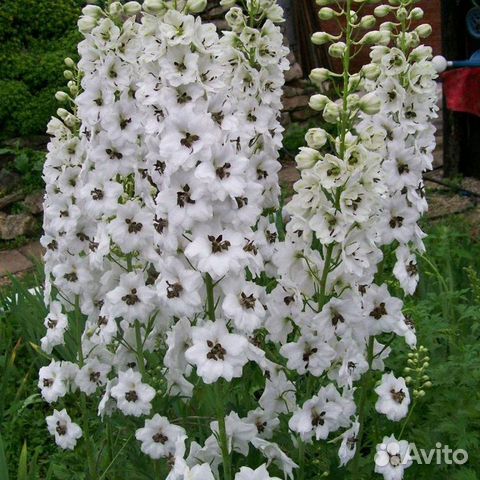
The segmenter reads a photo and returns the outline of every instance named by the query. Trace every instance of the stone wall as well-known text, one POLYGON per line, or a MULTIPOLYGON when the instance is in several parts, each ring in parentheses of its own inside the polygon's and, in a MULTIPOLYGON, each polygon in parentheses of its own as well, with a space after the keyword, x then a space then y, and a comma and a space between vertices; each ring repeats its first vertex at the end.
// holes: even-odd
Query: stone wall
MULTIPOLYGON (((303 77, 306 77, 300 65, 296 60, 294 54, 290 53, 288 58, 290 62, 290 68, 286 73, 285 77, 286 83, 284 89, 282 119, 282 123, 285 127, 292 122, 305 122, 317 114, 308 107, 309 98, 313 91, 310 82, 303 77)), ((214 23, 217 27, 218 31, 226 30, 228 27, 224 19, 226 9, 219 6, 218 0, 209 0, 207 8, 202 16, 204 20, 214 23)), ((284 43, 288 44, 287 38, 284 43)))

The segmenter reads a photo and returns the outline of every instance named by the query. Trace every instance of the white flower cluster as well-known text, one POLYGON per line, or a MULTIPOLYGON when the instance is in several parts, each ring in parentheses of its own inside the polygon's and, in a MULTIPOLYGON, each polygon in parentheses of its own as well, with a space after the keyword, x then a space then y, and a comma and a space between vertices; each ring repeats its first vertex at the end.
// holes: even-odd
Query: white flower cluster
POLYGON ((432 168, 433 152, 435 145, 435 128, 431 121, 437 117, 437 88, 435 80, 437 75, 432 64, 432 48, 418 45, 419 41, 418 34, 406 37, 402 35, 397 40, 398 45, 391 48, 380 46, 372 48, 371 57, 374 65, 378 66, 380 75, 366 87, 376 92, 382 103, 381 111, 373 118, 365 118, 363 126, 370 131, 382 132, 383 139, 378 145, 384 159, 382 164, 383 178, 388 194, 384 199, 381 229, 384 246, 394 242, 398 245, 396 249, 397 262, 393 272, 407 295, 415 293, 419 278, 414 250, 424 252, 423 240, 424 234, 416 223, 428 208, 424 190, 423 174, 432 168))
MULTIPOLYGON (((268 267, 276 237, 275 230, 263 213, 277 206, 279 164, 277 160, 283 132, 278 120, 288 52, 278 25, 282 12, 274 0, 252 1, 228 11, 227 20, 232 29, 219 38, 213 26, 190 14, 200 11, 205 2, 166 2, 146 0, 143 7, 136 2, 110 4, 108 12, 90 4, 78 24, 85 38, 79 46, 80 60, 77 67, 67 60, 70 95, 56 95, 71 102, 71 112, 62 109, 48 127, 52 138, 44 174, 47 187, 43 244, 46 249, 46 300, 50 308, 42 348, 49 354, 65 347, 78 351, 69 361, 54 361, 40 372, 39 387, 47 403, 61 402, 70 391, 101 398, 97 411, 102 418, 116 411, 135 417, 153 414, 158 373, 150 368, 149 356, 163 357, 160 374, 166 380, 164 394, 185 398, 193 395, 195 374, 208 384, 240 377, 247 362, 256 361, 263 370, 284 378, 249 339, 266 322, 265 289, 252 281, 268 267)), ((266 389, 261 407, 242 419, 233 413, 211 424, 212 434, 202 447, 193 441, 187 459, 185 454, 186 432, 157 413, 136 434, 143 452, 155 459, 167 459, 171 470, 169 478, 210 478, 226 457, 218 436, 228 435, 230 448, 247 455, 249 442, 290 475, 295 464, 269 439, 277 423, 275 405, 267 400, 276 393, 266 389)), ((63 409, 48 419, 49 428, 62 448, 73 448, 82 433, 63 409)), ((236 478, 270 478, 264 466, 254 472, 243 468, 236 478)))
MULTIPOLYGON (((307 391, 304 404, 296 408, 288 426, 305 442, 327 438, 330 432, 346 427, 339 453, 342 466, 357 456, 363 435, 366 389, 371 388, 374 370, 385 370, 384 360, 389 356, 394 335, 403 336, 410 347, 415 348, 416 336, 412 322, 403 315, 403 301, 391 295, 385 279, 389 277, 384 266, 385 247, 394 245, 398 261, 393 272, 408 295, 414 292, 419 279, 413 248, 422 249, 423 234, 416 223, 427 208, 421 174, 431 167, 435 138, 431 122, 436 110, 435 72, 431 64, 431 49, 419 45, 419 37, 428 33, 423 25, 413 32, 407 31, 411 21, 418 19, 419 11, 410 0, 395 2, 395 6, 380 6, 375 9, 376 16, 393 13, 402 21, 383 23, 379 30, 360 35, 361 30, 376 25, 375 16, 357 14, 362 9, 349 0, 338 10, 329 7, 330 1, 322 0, 320 14, 323 19, 344 18, 343 38, 322 32, 313 35, 314 44, 330 43, 329 54, 342 62, 343 74, 337 74, 324 68, 314 69, 310 79, 318 85, 329 82, 338 99, 319 94, 311 98, 310 107, 321 112, 330 129, 313 128, 306 134, 307 145, 296 158, 302 177, 294 186, 295 194, 286 208, 291 217, 286 226, 286 241, 278 246, 274 258, 279 274, 279 284, 274 293, 286 296, 280 322, 268 330, 270 337, 282 344, 280 351, 287 361, 287 367, 306 378, 297 382, 298 393, 307 391), (363 67, 359 73, 351 74, 351 61, 360 49, 372 44, 372 63, 363 67), (393 40, 399 46, 388 47, 393 40)), ((376 392, 380 396, 375 408, 390 420, 397 421, 407 416, 410 397, 405 381, 385 373, 376 392)))

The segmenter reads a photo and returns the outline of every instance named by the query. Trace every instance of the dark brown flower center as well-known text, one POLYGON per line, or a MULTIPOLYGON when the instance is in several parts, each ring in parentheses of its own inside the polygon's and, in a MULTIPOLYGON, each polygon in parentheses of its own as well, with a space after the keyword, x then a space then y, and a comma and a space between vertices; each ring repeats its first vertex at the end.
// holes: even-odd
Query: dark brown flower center
POLYGON ((122 297, 122 301, 124 301, 127 305, 131 306, 134 305, 140 301, 140 300, 137 294, 137 289, 132 289, 129 294, 126 295, 122 297))
POLYGON ((136 402, 138 399, 138 395, 136 391, 134 390, 132 390, 125 393, 125 399, 129 402, 136 402))
POLYGON ((387 315, 386 304, 383 302, 377 306, 370 312, 370 316, 378 320, 382 318, 382 316, 387 315))
POLYGON ((226 351, 222 346, 220 343, 216 342, 215 343, 209 340, 207 342, 208 347, 211 349, 207 354, 207 359, 214 360, 216 361, 221 360, 223 361, 227 352, 226 351))
POLYGON ((230 249, 231 244, 230 242, 226 240, 224 242, 222 234, 217 237, 210 235, 209 235, 208 238, 211 243, 212 247, 212 253, 220 253, 224 251, 228 251, 229 247, 230 249))
POLYGON ((167 286, 168 284, 167 291, 167 298, 171 299, 175 298, 179 298, 181 294, 183 291, 183 287, 179 282, 172 284, 171 283, 167 281, 167 286))

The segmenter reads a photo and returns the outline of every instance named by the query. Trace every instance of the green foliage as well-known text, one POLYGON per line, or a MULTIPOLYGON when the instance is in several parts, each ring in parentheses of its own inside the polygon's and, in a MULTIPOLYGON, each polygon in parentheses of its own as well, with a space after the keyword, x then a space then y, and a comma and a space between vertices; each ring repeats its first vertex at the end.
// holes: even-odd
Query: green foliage
POLYGON ((7 166, 7 170, 14 171, 22 176, 22 184, 24 192, 29 192, 41 189, 45 186, 42 177, 43 166, 45 161, 45 153, 41 151, 25 148, 21 148, 17 146, 16 148, 0 148, 0 155, 14 155, 14 160, 7 166))
POLYGON ((63 59, 68 56, 75 57, 76 46, 81 37, 76 29, 76 24, 81 8, 85 2, 81 0, 43 0, 39 2, 35 0, 4 0, 0 5, 0 42, 2 46, 0 55, 0 138, 44 133, 48 120, 55 112, 57 104, 53 96, 56 91, 65 85, 63 74, 64 68, 63 59))
MULTIPOLYGON (((416 298, 406 301, 406 313, 417 323, 418 343, 428 349, 430 361, 426 371, 434 386, 417 403, 408 422, 393 423, 375 413, 373 395, 368 402, 367 440, 359 466, 362 479, 371 480, 375 446, 385 435, 396 434, 426 450, 435 449, 438 442, 454 449, 463 448, 469 452, 469 462, 465 465, 412 465, 406 472, 405 480, 480 480, 480 332, 480 243, 470 235, 470 226, 463 217, 426 228, 430 235, 426 241, 428 254, 421 259, 422 280, 416 298)), ((28 286, 41 281, 37 278, 15 283, 2 295, 0 290, 0 369, 0 417, 5 455, 2 457, 2 443, 0 438, 0 478, 7 478, 1 467, 8 462, 10 478, 17 478, 20 466, 24 473, 26 461, 29 480, 87 480, 85 473, 85 444, 81 441, 74 452, 59 452, 47 433, 44 419, 51 409, 40 399, 36 385, 37 369, 50 361, 38 348, 43 329, 42 321, 46 312, 41 296, 27 293, 28 286)), ((208 424, 214 419, 216 399, 221 396, 226 398, 225 410, 235 409, 241 416, 257 406, 257 401, 264 379, 258 369, 248 365, 243 378, 221 386, 222 396, 211 386, 196 388, 192 402, 185 403, 161 394, 155 399, 154 410, 163 413, 197 435, 192 439, 202 442, 209 433, 208 424)), ((93 419, 93 412, 88 420, 95 442, 95 453, 101 480, 166 478, 166 466, 138 454, 138 444, 131 434, 143 421, 116 414, 101 424, 93 419)), ((344 469, 338 467, 338 443, 332 442, 319 448, 306 447, 305 478, 340 480, 350 478, 344 469)), ((401 338, 395 341, 392 357, 386 362, 399 376, 406 365, 408 349, 401 338)), ((66 347, 56 351, 58 358, 72 361, 75 352, 74 338, 68 334, 66 347)), ((74 419, 81 419, 76 399, 66 399, 64 405, 74 419)), ((296 462, 300 461, 297 451, 291 449, 290 439, 286 435, 281 446, 296 462)), ((251 448, 247 463, 260 465, 264 461, 256 450, 251 448)), ((152 385, 160 392, 165 390, 164 379, 160 375, 151 379, 152 385)), ((147 359, 152 368, 160 367, 161 359, 150 355, 147 359)), ((234 455, 234 470, 246 464, 240 456, 234 455)), ((272 468, 272 474, 282 478, 281 473, 272 468)), ((387 261, 385 269, 391 268, 391 261, 387 261)), ((92 409, 96 401, 89 401, 92 409)))

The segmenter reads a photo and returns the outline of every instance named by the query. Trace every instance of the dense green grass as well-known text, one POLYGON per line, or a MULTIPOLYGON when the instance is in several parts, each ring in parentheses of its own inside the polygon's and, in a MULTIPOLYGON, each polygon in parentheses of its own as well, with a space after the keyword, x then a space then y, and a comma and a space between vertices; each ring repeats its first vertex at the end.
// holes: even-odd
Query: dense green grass
MULTIPOLYGON (((414 465, 407 471, 406 479, 473 480, 480 478, 480 281, 480 240, 474 236, 474 228, 463 217, 453 218, 428 226, 427 255, 421 262, 422 278, 417 295, 406 304, 406 311, 417 324, 419 343, 429 349, 431 360, 427 371, 433 385, 413 411, 412 417, 402 436, 420 448, 431 449, 439 442, 454 449, 462 448, 468 451, 470 458, 465 466, 441 465, 414 465)), ((38 351, 39 340, 43 333, 44 310, 41 295, 27 293, 27 287, 42 281, 39 275, 0 290, 0 305, 4 312, 0 314, 0 476, 1 480, 88 479, 83 472, 83 459, 81 454, 58 452, 47 432, 44 417, 51 409, 40 399, 36 385, 38 368, 49 361, 38 351)), ((127 434, 113 438, 113 455, 105 457, 114 459, 114 466, 104 478, 109 480, 152 478, 165 478, 161 474, 156 476, 147 460, 136 453, 135 441, 127 434)), ((313 479, 325 478, 344 479, 344 472, 336 469, 335 448, 330 452, 307 458, 307 464, 314 466, 307 473, 306 478, 313 479)), ((372 445, 385 434, 395 433, 397 437, 403 425, 386 422, 377 415, 371 415, 375 420, 366 427, 372 438, 372 445)), ((254 373, 248 380, 248 398, 245 394, 245 385, 232 384, 230 392, 240 402, 254 402, 253 394, 257 380, 254 373)), ((395 353, 389 362, 399 375, 405 366, 408 351, 401 340, 395 344, 395 353)), ((208 415, 209 398, 197 398, 200 415, 208 415)), ((378 478, 373 473, 365 473, 365 479, 378 478)), ((372 453, 367 444, 365 455, 372 453)), ((371 472, 371 458, 366 472, 371 472)), ((101 444, 98 449, 108 448, 101 444)))

